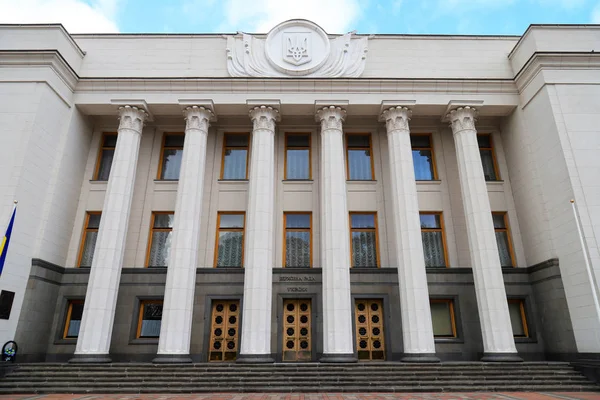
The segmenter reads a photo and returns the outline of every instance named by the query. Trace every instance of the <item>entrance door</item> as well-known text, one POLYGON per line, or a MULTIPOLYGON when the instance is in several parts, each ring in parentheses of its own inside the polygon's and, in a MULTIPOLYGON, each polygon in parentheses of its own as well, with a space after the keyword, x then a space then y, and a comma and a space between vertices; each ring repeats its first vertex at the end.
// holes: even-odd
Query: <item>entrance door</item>
POLYGON ((355 302, 356 334, 358 360, 385 360, 385 351, 384 340, 382 299, 357 299, 355 302))
POLYGON ((284 300, 283 323, 283 361, 311 361, 312 357, 311 324, 311 301, 308 299, 290 299, 284 300))
POLYGON ((239 300, 232 300, 228 301, 213 301, 211 317, 211 330, 209 346, 209 361, 234 361, 237 355, 239 338, 239 300))

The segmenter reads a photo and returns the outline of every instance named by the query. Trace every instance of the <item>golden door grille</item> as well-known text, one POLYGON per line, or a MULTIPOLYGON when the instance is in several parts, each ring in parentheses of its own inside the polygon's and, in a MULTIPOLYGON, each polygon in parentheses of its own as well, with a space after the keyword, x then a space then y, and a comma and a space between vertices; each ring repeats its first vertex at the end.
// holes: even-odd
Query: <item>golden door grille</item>
POLYGON ((355 302, 356 333, 358 360, 385 360, 385 349, 383 323, 383 311, 381 299, 373 300, 360 299, 355 302))
POLYGON ((311 301, 307 299, 291 299, 289 300, 284 300, 283 323, 283 361, 311 361, 312 357, 311 328, 311 301))
POLYGON ((238 300, 213 302, 211 318, 211 331, 209 347, 209 361, 234 361, 237 355, 239 338, 239 317, 240 309, 238 300))

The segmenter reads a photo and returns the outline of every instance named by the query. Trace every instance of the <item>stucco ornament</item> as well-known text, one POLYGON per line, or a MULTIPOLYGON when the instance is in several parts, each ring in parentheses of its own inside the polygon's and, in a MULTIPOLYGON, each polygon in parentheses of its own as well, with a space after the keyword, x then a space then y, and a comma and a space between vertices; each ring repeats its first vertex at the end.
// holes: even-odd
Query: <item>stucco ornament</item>
POLYGON ((227 64, 229 74, 233 77, 359 77, 364 70, 368 48, 368 36, 358 36, 352 32, 330 39, 326 32, 316 24, 306 20, 296 19, 284 22, 278 25, 270 31, 265 39, 245 33, 240 33, 227 37, 227 64))

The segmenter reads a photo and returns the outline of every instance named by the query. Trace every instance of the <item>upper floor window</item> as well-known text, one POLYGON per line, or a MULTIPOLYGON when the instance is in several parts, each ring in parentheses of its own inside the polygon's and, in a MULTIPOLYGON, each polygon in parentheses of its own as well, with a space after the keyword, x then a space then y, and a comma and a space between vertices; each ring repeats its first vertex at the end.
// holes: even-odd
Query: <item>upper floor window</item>
POLYGON ((415 179, 424 181, 437 179, 437 175, 435 163, 434 154, 432 143, 432 139, 430 134, 412 134, 410 137, 412 149, 412 154, 415 177, 415 179))
POLYGON ((484 175, 486 181, 496 181, 500 179, 495 155, 493 147, 492 136, 489 134, 478 134, 477 137, 483 168, 484 175))
POLYGON ((77 338, 79 333, 82 317, 84 305, 84 300, 69 300, 67 304, 67 312, 63 334, 63 339, 68 339, 77 338))
POLYGON ((172 230, 173 226, 174 214, 171 212, 154 212, 152 215, 151 227, 149 241, 146 266, 151 267, 167 267, 170 254, 172 230))
POLYGON ((525 310, 525 303, 523 299, 508 299, 508 306, 511 323, 512 328, 514 337, 529 337, 529 332, 525 310))
POLYGON ((242 212, 219 212, 217 218, 217 234, 215 256, 215 267, 243 267, 243 262, 244 229, 245 221, 245 214, 242 212))
POLYGON ((221 175, 221 179, 226 180, 243 180, 247 179, 248 150, 249 150, 249 134, 246 133, 242 134, 225 134, 223 144, 223 155, 221 175))
POLYGON ((378 267, 379 263, 377 235, 376 213, 351 212, 350 215, 351 239, 351 262, 353 267, 378 267))
POLYGON ((508 223, 508 217, 506 212, 492 212, 492 215, 495 233, 499 254, 501 266, 506 267, 513 267, 515 264, 514 259, 513 248, 508 223))
POLYGON ((374 167, 372 155, 371 134, 353 134, 346 134, 347 161, 347 176, 349 180, 374 180, 374 167))
POLYGON ((432 320, 433 333, 435 338, 453 338, 457 337, 456 323, 455 318, 454 301, 451 299, 430 299, 431 316, 432 320))
POLYGON ((284 213, 285 240, 284 257, 284 267, 311 267, 311 245, 312 241, 311 222, 311 213, 297 213, 284 213))
POLYGON ((446 248, 445 237, 443 227, 443 222, 442 213, 438 212, 424 212, 420 214, 421 229, 424 257, 426 267, 445 267, 448 265, 445 248, 446 248))
POLYGON ((77 265, 80 267, 91 267, 95 248, 101 216, 101 212, 87 212, 84 227, 84 229, 81 241, 79 255, 77 265))
POLYGON ((160 334, 163 306, 163 300, 142 300, 140 303, 139 315, 136 338, 159 338, 160 334))
POLYGON ((96 168, 93 179, 101 181, 106 181, 108 180, 115 151, 117 139, 117 133, 104 133, 101 139, 101 144, 96 165, 96 168))
POLYGON ((311 167, 310 163, 311 159, 311 139, 309 133, 286 133, 285 138, 285 145, 286 149, 285 156, 285 168, 284 179, 289 180, 306 180, 311 179, 311 167))
POLYGON ((183 152, 184 138, 184 134, 180 133, 164 133, 160 161, 159 165, 158 180, 178 180, 179 178, 183 152))

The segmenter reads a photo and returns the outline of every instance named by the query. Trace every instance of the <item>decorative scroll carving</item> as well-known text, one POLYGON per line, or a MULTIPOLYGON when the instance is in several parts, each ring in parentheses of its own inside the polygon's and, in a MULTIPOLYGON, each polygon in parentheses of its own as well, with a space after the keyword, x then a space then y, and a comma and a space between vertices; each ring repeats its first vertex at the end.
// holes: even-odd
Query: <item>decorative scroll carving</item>
POLYGON ((412 111, 406 107, 397 106, 399 107, 392 107, 384 111, 380 118, 386 122, 386 128, 388 134, 394 131, 401 130, 409 131, 409 122, 412 115, 412 111))
POLYGON ((144 122, 148 116, 145 110, 132 106, 127 105, 125 106, 119 107, 119 118, 120 122, 118 130, 125 129, 129 129, 141 134, 144 122))
POLYGON ((449 121, 452 128, 454 134, 458 133, 465 130, 476 130, 475 125, 478 113, 476 109, 469 106, 460 107, 448 113, 446 117, 449 121))
POLYGON ((249 114, 251 119, 253 122, 253 130, 257 130, 262 129, 266 130, 275 131, 275 123, 279 117, 279 111, 269 106, 257 106, 250 110, 249 114))
POLYGON ((196 129, 204 131, 208 131, 210 121, 214 116, 213 112, 206 108, 199 106, 189 106, 191 107, 186 107, 183 113, 186 121, 186 130, 192 129, 196 129))
POLYGON ((346 111, 340 107, 333 106, 329 106, 321 109, 317 111, 316 116, 317 121, 321 121, 321 130, 322 132, 329 129, 333 129, 342 130, 343 125, 346 115, 346 111))

